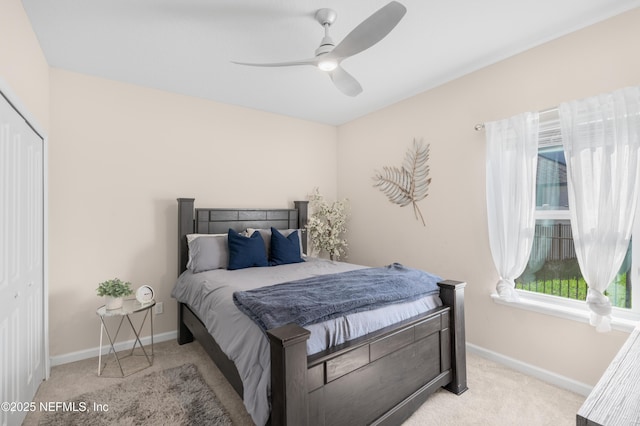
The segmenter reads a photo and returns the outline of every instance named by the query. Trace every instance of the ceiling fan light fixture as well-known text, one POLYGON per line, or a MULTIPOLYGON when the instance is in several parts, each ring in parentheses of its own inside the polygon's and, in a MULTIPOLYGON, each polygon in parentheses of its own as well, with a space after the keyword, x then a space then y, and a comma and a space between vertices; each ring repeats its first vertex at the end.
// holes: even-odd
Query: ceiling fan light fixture
POLYGON ((332 71, 337 68, 338 64, 336 60, 332 59, 323 59, 318 62, 318 68, 323 71, 332 71))

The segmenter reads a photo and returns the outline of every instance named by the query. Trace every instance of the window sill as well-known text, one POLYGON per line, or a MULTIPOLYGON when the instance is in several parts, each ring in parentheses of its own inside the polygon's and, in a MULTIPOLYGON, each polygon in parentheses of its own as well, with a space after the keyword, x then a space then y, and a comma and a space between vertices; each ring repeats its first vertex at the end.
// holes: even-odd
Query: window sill
MULTIPOLYGON (((589 324, 590 313, 585 302, 565 299, 548 295, 538 294, 520 290, 516 290, 520 297, 520 301, 507 301, 503 299, 497 294, 492 294, 491 296, 494 302, 502 305, 536 312, 585 323, 589 324)), ((613 308, 611 324, 612 329, 625 332, 630 332, 637 326, 640 319, 640 314, 617 308, 613 308)))

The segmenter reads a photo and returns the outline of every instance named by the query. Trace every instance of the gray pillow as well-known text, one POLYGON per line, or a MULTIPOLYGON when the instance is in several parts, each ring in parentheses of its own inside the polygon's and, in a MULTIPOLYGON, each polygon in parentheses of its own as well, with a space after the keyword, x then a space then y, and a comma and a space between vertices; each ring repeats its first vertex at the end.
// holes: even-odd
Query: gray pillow
POLYGON ((192 239, 188 239, 189 255, 190 260, 187 266, 193 273, 197 273, 210 270, 217 269, 226 268, 228 263, 228 257, 227 234, 219 235, 199 235, 192 239))

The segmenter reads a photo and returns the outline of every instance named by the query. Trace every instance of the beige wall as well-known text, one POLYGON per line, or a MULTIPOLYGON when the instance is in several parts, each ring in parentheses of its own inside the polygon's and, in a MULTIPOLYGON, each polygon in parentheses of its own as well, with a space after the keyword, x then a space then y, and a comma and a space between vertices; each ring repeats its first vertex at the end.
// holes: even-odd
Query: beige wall
POLYGON ((498 278, 491 257, 488 243, 485 195, 485 150, 484 133, 474 131, 474 124, 508 117, 526 111, 540 110, 557 105, 561 101, 585 97, 640 83, 640 61, 636 41, 640 39, 640 8, 549 43, 339 127, 338 166, 338 196, 351 199, 353 218, 349 226, 350 261, 374 265, 396 261, 433 271, 448 278, 466 281, 466 321, 468 342, 588 384, 594 384, 628 335, 619 331, 600 335, 588 325, 495 304, 490 297, 498 278), (387 165, 400 165, 413 138, 424 138, 431 146, 431 194, 419 204, 427 222, 426 228, 414 219, 411 207, 401 208, 389 203, 383 194, 372 186, 373 171, 387 165))
POLYGON ((596 334, 588 325, 497 305, 489 299, 497 278, 488 249, 484 184, 484 135, 473 130, 475 123, 507 117, 527 110, 543 109, 564 101, 640 83, 640 60, 631 41, 640 39, 640 10, 633 11, 550 43, 337 128, 109 81, 49 68, 19 0, 0 0, 0 76, 50 136, 50 335, 52 357, 91 348, 98 344, 96 283, 112 276, 155 287, 166 312, 155 318, 157 333, 175 330, 175 305, 169 294, 176 274, 175 197, 195 197, 199 205, 280 207, 305 196, 316 185, 330 198, 349 196, 353 208, 349 236, 351 250, 350 261, 374 265, 398 261, 437 272, 446 277, 467 281, 467 338, 469 342, 593 385, 627 335, 623 333, 596 334), (375 168, 400 163, 413 137, 424 137, 431 145, 432 186, 429 197, 419 204, 428 223, 426 228, 414 220, 411 209, 394 207, 370 184, 375 168))
POLYGON ((20 0, 0 0, 0 77, 25 108, 43 132, 47 133, 49 126, 49 68, 40 46, 20 0))
POLYGON ((176 329, 176 303, 169 295, 177 275, 177 197, 193 197, 201 207, 292 207, 295 199, 303 199, 318 185, 329 197, 335 197, 337 185, 336 152, 338 130, 334 127, 86 76, 52 68, 51 75, 50 223, 50 336, 52 357, 98 346, 99 330, 95 309, 102 303, 95 291, 98 282, 115 277, 130 281, 136 286, 148 283, 157 291, 157 301, 164 302, 165 313, 154 317, 156 334, 176 329))

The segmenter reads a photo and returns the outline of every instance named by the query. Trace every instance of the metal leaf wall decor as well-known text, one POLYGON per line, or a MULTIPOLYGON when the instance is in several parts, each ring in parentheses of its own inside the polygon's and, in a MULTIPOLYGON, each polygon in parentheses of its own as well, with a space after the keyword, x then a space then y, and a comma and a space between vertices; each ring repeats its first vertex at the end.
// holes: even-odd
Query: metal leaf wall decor
POLYGON ((412 148, 407 151, 402 167, 400 168, 393 166, 384 166, 382 172, 375 171, 374 182, 374 186, 380 189, 388 198, 393 203, 397 204, 402 207, 412 204, 416 220, 420 219, 425 227, 426 225, 422 214, 417 203, 427 197, 429 185, 432 181, 429 177, 429 166, 427 163, 429 159, 430 145, 424 145, 423 140, 418 141, 414 139, 412 148))

